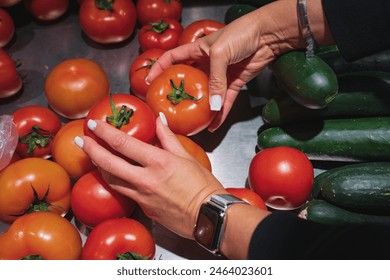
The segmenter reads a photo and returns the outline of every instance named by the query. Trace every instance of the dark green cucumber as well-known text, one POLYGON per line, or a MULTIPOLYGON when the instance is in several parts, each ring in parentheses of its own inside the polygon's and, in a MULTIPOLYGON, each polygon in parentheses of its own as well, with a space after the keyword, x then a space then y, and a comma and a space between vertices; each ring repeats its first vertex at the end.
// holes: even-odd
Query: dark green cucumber
POLYGON ((337 77, 333 70, 322 59, 315 55, 307 58, 305 52, 301 51, 291 51, 280 56, 272 65, 272 70, 280 86, 298 103, 305 107, 313 109, 325 108, 334 98, 338 91, 338 84, 337 77))
POLYGON ((309 221, 325 224, 333 224, 333 225, 350 223, 355 224, 379 224, 390 225, 390 216, 374 215, 357 213, 343 209, 323 200, 311 200, 304 206, 299 215, 301 217, 309 221))
POLYGON ((390 117, 370 117, 368 118, 328 119, 288 124, 275 127, 266 128, 259 132, 257 141, 257 145, 260 150, 267 148, 279 146, 289 146, 294 147, 304 152, 311 160, 350 161, 390 161, 390 117))
POLYGON ((390 215, 390 162, 368 162, 349 165, 325 171, 320 178, 315 179, 316 189, 320 189, 322 198, 332 204, 348 210, 363 213, 374 213, 382 215, 390 215))
POLYGON ((257 8, 251 5, 245 4, 234 4, 226 10, 224 20, 225 24, 228 24, 242 16, 253 11, 257 9, 257 8))
POLYGON ((333 50, 316 52, 316 54, 322 58, 337 74, 352 72, 367 71, 379 71, 390 72, 390 50, 383 51, 349 62, 344 59, 337 48, 336 46, 333 50))
POLYGON ((236 0, 235 2, 238 4, 244 4, 251 5, 257 8, 259 8, 268 4, 277 1, 275 0, 236 0))
POLYGON ((361 71, 359 72, 352 72, 341 74, 336 77, 338 77, 339 91, 370 91, 390 93, 390 72, 374 71, 361 71))
POLYGON ((263 120, 271 125, 277 125, 299 121, 306 121, 321 118, 371 117, 372 116, 390 116, 390 90, 387 92, 374 92, 370 91, 364 92, 339 92, 331 103, 329 103, 327 107, 315 110, 303 107, 286 94, 281 94, 267 101, 267 102, 262 109, 262 116, 263 120))

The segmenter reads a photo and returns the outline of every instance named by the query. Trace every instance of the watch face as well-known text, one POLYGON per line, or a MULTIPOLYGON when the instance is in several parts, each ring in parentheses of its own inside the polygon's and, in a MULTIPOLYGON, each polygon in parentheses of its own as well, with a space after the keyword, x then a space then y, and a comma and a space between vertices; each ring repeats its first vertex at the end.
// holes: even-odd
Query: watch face
POLYGON ((217 249, 218 243, 218 239, 221 228, 223 218, 222 213, 219 209, 209 205, 202 205, 200 210, 196 227, 194 234, 195 240, 208 249, 213 250, 217 249))

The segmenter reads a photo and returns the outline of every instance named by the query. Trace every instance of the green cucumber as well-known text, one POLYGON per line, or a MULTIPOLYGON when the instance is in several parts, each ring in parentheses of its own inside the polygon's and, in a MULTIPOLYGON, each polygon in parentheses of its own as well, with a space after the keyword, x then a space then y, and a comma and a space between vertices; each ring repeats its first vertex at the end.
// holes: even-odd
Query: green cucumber
POLYGON ((322 118, 334 118, 384 116, 390 116, 390 88, 388 92, 375 92, 371 91, 363 92, 339 92, 331 103, 325 108, 315 110, 303 107, 286 94, 280 94, 269 100, 264 105, 262 109, 262 116, 263 120, 273 126, 299 121, 305 121, 322 118))
POLYGON ((305 107, 313 109, 325 108, 334 98, 338 91, 338 84, 337 77, 333 70, 322 59, 315 55, 307 58, 305 52, 301 51, 291 51, 280 56, 272 65, 272 70, 280 86, 298 103, 305 107))
POLYGON ((275 0, 236 0, 235 2, 238 4, 244 4, 251 5, 257 8, 259 8, 268 4, 277 1, 275 0))
POLYGON ((361 71, 359 72, 351 72, 338 75, 338 82, 340 91, 370 91, 390 93, 390 72, 374 71, 361 71))
POLYGON ((311 200, 304 206, 300 212, 299 216, 309 221, 325 224, 333 224, 333 225, 350 223, 355 224, 379 224, 390 225, 390 216, 375 215, 358 213, 351 211, 346 210, 332 204, 326 201, 322 200, 311 200))
POLYGON ((311 160, 350 161, 390 161, 390 117, 369 117, 367 118, 329 119, 321 120, 317 120, 283 125, 276 127, 265 128, 259 132, 257 140, 257 145, 260 150, 267 148, 279 146, 289 146, 294 147, 304 152, 311 160))
POLYGON ((348 210, 363 213, 374 213, 382 215, 390 215, 390 162, 369 162, 365 163, 354 164, 325 171, 320 178, 315 179, 316 189, 320 189, 322 198, 332 204, 348 210))
POLYGON ((225 13, 224 21, 226 25, 227 24, 228 24, 242 16, 253 11, 257 9, 257 8, 251 5, 243 4, 236 4, 230 7, 229 7, 225 13))

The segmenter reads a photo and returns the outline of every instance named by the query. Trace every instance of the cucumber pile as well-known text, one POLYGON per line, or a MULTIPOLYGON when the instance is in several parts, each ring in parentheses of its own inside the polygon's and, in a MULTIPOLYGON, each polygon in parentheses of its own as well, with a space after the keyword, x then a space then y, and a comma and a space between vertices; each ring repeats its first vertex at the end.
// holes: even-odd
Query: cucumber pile
POLYGON ((236 0, 234 4, 230 7, 229 7, 225 13, 224 21, 226 25, 238 18, 261 7, 277 0, 236 0))
POLYGON ((311 221, 330 224, 351 223, 377 223, 390 225, 390 49, 352 62, 346 62, 340 54, 336 46, 327 46, 316 51, 315 57, 326 65, 319 63, 315 69, 309 69, 317 76, 328 77, 306 82, 307 68, 301 71, 295 64, 304 64, 304 56, 297 51, 285 54, 276 60, 272 67, 275 83, 275 91, 262 108, 262 117, 265 124, 259 129, 257 141, 258 150, 279 146, 290 146, 302 151, 316 164, 325 164, 329 167, 315 177, 311 199, 302 207, 299 216, 311 221), (322 86, 325 80, 326 89, 338 91, 327 100, 318 88, 322 86), (303 87, 305 87, 303 98, 299 99, 303 87), (329 78, 332 73, 336 76, 336 81, 329 78), (282 61, 285 65, 279 66, 277 61, 282 61), (312 106, 313 100, 319 106, 312 106), (327 102, 321 105, 321 99, 327 102))

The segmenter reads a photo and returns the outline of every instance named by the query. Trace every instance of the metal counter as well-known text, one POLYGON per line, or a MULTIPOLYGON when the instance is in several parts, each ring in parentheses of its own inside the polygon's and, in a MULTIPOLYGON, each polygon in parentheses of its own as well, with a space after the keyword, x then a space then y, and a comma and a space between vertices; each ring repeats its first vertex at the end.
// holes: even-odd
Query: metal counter
MULTIPOLYGON (((42 23, 33 20, 24 9, 20 9, 20 14, 16 21, 16 33, 14 39, 6 48, 11 54, 13 58, 22 62, 18 72, 23 76, 24 84, 22 92, 16 96, 5 100, 0 100, 0 115, 11 114, 15 109, 32 104, 47 105, 44 95, 44 82, 49 72, 60 62, 66 59, 78 57, 84 57, 92 60, 100 64, 107 74, 110 80, 112 93, 129 93, 129 87, 128 74, 130 65, 139 53, 139 48, 136 31, 128 41, 112 46, 104 46, 93 42, 83 34, 78 22, 78 4, 73 0, 70 9, 66 15, 56 22, 42 23)), ((258 93, 266 90, 268 76, 266 70, 255 81, 243 89, 227 119, 220 129, 213 133, 205 131, 191 137, 206 150, 212 163, 213 173, 222 183, 226 187, 244 187, 246 183, 249 164, 255 153, 257 131, 262 123, 259 105, 263 99, 258 93)), ((216 259, 192 241, 181 238, 138 213, 143 222, 151 230, 157 245, 156 259, 216 259)), ((226 9, 232 5, 234 1, 213 0, 209 1, 184 1, 182 23, 184 27, 198 19, 212 19, 223 22, 226 9)), ((8 227, 0 222, 0 233, 8 227)))

